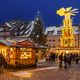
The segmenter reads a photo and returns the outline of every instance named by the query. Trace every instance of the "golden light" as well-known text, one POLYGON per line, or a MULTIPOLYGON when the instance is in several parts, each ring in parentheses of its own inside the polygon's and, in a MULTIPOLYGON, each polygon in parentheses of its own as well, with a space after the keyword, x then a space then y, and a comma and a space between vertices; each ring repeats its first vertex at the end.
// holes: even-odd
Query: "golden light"
POLYGON ((14 49, 10 48, 11 51, 14 51, 12 50, 14 49))
POLYGON ((32 75, 32 73, 26 73, 26 75, 21 76, 23 77, 31 77, 32 75))
POLYGON ((67 53, 69 53, 68 49, 66 52, 67 53))
POLYGON ((79 9, 72 9, 72 7, 67 7, 69 8, 64 9, 66 8, 62 8, 58 10, 57 9, 57 14, 61 16, 64 16, 63 25, 62 32, 62 36, 60 38, 61 43, 60 41, 61 45, 60 46, 64 48, 67 47, 65 48, 75 47, 75 42, 74 29, 72 27, 72 21, 71 16, 72 16, 76 15, 74 14, 79 12, 75 11, 79 9))
POLYGON ((21 53, 20 58, 21 59, 25 59, 32 58, 31 52, 32 54, 32 49, 30 48, 20 48, 21 53))
POLYGON ((67 7, 69 8, 62 8, 58 10, 57 9, 57 14, 61 16, 63 16, 67 17, 65 16, 70 17, 71 15, 74 16, 76 15, 74 14, 79 12, 77 10, 79 9, 72 9, 72 7, 67 7))
POLYGON ((24 71, 22 72, 21 70, 20 72, 16 72, 16 74, 14 71, 13 75, 18 76, 22 78, 25 78, 30 77, 34 74, 33 73, 24 71))
POLYGON ((75 46, 77 45, 75 41, 74 28, 72 26, 72 20, 73 22, 72 17, 73 16, 77 15, 75 14, 79 12, 77 10, 79 9, 72 9, 72 7, 64 8, 65 7, 62 8, 56 11, 58 12, 56 12, 59 16, 63 16, 64 18, 63 22, 63 26, 61 30, 62 32, 61 36, 60 37, 60 43, 59 44, 61 45, 56 47, 56 52, 59 53, 80 53, 80 49, 75 46))

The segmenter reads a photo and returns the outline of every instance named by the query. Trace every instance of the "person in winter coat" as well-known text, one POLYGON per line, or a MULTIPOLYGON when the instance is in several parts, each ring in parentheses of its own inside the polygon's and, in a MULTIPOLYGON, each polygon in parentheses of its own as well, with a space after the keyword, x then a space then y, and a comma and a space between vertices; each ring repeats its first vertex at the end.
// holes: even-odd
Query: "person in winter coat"
POLYGON ((64 67, 66 70, 68 61, 68 56, 65 52, 64 57, 64 67))
POLYGON ((59 56, 59 68, 62 68, 63 57, 63 53, 62 52, 59 56))
POLYGON ((3 72, 4 66, 5 68, 6 63, 5 59, 1 53, 0 54, 0 71, 1 75, 3 72))

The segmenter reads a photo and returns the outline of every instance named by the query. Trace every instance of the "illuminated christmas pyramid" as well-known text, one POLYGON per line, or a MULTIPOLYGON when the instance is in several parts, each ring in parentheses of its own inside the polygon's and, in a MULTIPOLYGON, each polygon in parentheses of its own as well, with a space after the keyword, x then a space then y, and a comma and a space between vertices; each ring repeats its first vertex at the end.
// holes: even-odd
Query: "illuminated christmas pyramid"
POLYGON ((72 7, 69 7, 65 9, 63 8, 59 9, 57 12, 58 15, 63 16, 64 16, 63 25, 62 32, 62 34, 60 38, 61 43, 60 41, 60 47, 64 48, 75 47, 75 43, 74 30, 72 27, 72 21, 71 16, 75 16, 75 13, 79 13, 75 11, 79 9, 73 9, 72 11, 72 7))

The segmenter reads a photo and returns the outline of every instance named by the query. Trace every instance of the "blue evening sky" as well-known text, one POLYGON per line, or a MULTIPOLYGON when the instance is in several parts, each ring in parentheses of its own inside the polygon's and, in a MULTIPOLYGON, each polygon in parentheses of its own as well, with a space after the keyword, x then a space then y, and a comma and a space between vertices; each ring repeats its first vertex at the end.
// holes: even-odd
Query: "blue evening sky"
MULTIPOLYGON (((19 19, 29 21, 34 20, 36 15, 37 15, 37 11, 40 11, 40 13, 44 22, 45 25, 48 26, 53 25, 51 26, 56 25, 62 25, 62 17, 61 17, 56 14, 56 10, 62 7, 66 7, 64 8, 72 6, 73 8, 77 8, 79 9, 79 13, 80 11, 80 0, 0 0, 0 23, 5 23, 3 22, 15 19, 19 19)), ((79 14, 78 14, 74 17, 74 21, 73 24, 80 24, 80 12, 79 14)))

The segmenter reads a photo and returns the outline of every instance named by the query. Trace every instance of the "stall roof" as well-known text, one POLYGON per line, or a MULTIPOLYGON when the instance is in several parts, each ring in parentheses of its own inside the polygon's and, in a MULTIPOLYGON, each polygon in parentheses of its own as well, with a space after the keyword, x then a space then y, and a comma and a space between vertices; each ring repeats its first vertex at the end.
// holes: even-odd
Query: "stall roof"
POLYGON ((12 41, 4 40, 0 40, 0 43, 3 43, 4 45, 11 46, 16 46, 16 42, 12 41))
POLYGON ((0 44, 1 43, 8 46, 17 47, 26 47, 39 48, 46 48, 46 47, 41 45, 37 45, 34 43, 28 40, 17 40, 19 41, 13 40, 0 40, 0 44))
POLYGON ((36 46, 33 42, 26 40, 18 42, 17 43, 17 47, 21 47, 19 46, 24 47, 36 47, 36 46))
POLYGON ((0 40, 0 43, 3 43, 5 45, 15 47, 36 47, 36 45, 34 43, 27 40, 22 41, 18 41, 8 40, 0 40))

